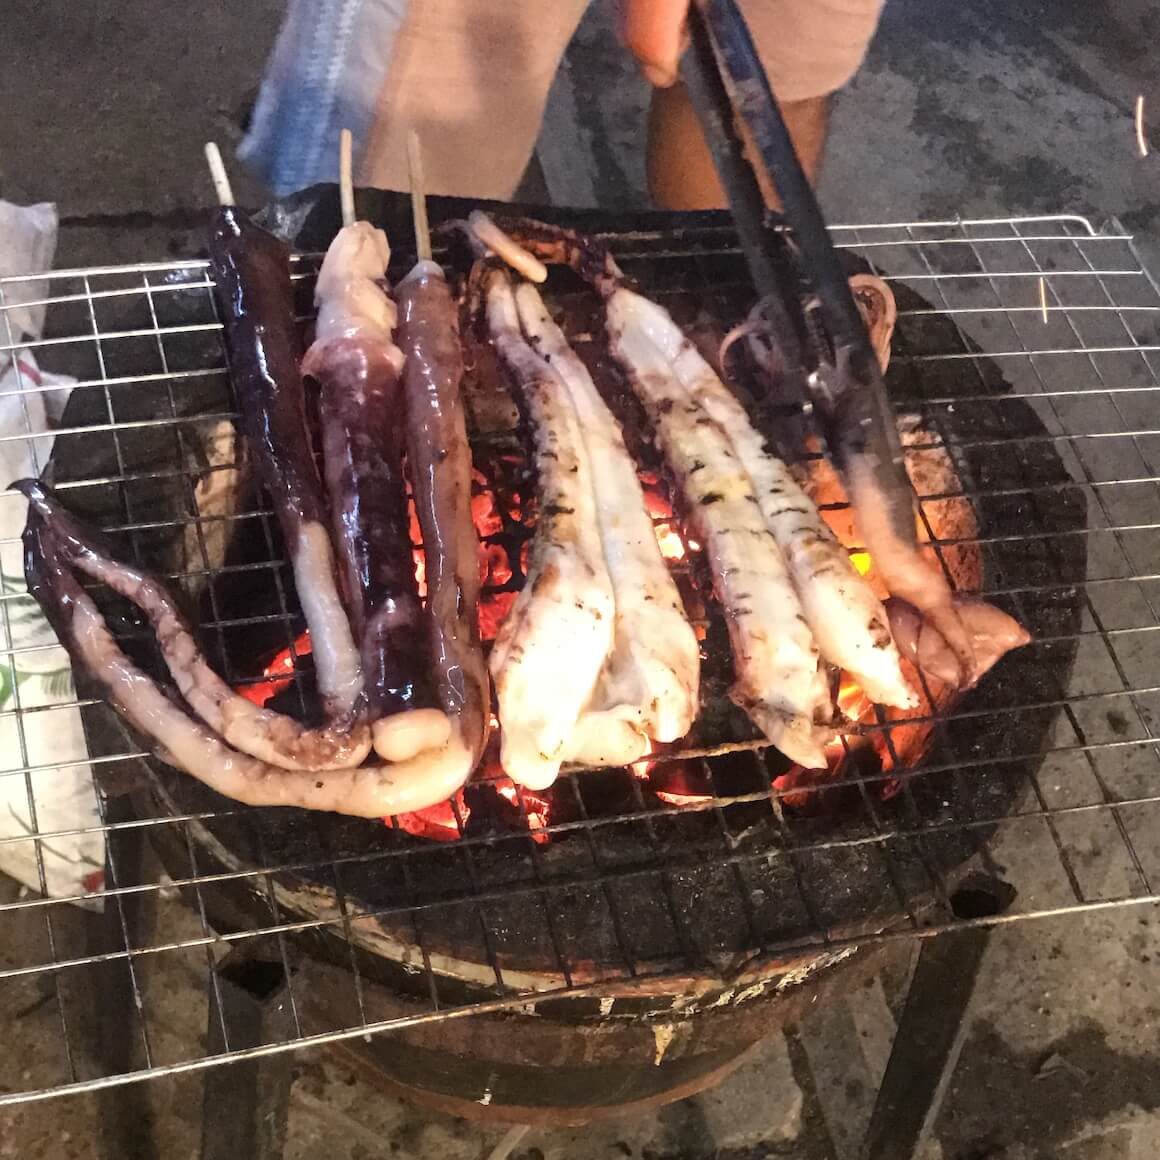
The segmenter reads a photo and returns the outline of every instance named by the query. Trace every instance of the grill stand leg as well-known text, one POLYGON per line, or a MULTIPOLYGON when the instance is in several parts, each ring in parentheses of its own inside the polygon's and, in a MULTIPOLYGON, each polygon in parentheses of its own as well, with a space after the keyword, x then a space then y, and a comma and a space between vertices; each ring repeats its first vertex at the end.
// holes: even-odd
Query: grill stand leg
MULTIPOLYGON (((913 1157, 959 1054, 965 1017, 992 928, 980 927, 948 931, 923 940, 891 1051, 861 1150, 861 1160, 908 1160, 913 1157)), ((980 875, 967 880, 951 899, 957 918, 997 915, 1009 907, 1016 893, 1007 883, 980 875)))
MULTIPOLYGON (((145 1019, 127 960, 122 957, 99 963, 85 981, 101 998, 81 1035, 101 1075, 119 1075, 145 1066, 140 1053, 140 1029, 145 1019)), ((104 1089, 95 1096, 99 1110, 99 1146, 101 1155, 112 1160, 147 1160, 155 1156, 154 1119, 148 1096, 138 1084, 104 1089)), ((122 955, 132 947, 145 944, 154 919, 154 897, 149 891, 107 898, 102 912, 81 914, 86 955, 122 955)), ((143 830, 138 828, 110 829, 106 835, 105 883, 110 887, 131 888, 152 880, 146 869, 147 850, 143 830)), ((107 799, 104 820, 109 825, 133 819, 124 797, 107 799)), ((92 1006, 92 992, 73 994, 65 984, 72 1014, 82 1005, 92 1006)))
MULTIPOLYGON (((205 1073, 200 1160, 280 1160, 284 1150, 292 1072, 290 1053, 283 1052, 211 1068, 205 1073)), ((216 968, 217 986, 210 985, 207 1054, 215 1054, 255 1047, 292 1036, 285 971, 281 963, 230 955, 216 968)))

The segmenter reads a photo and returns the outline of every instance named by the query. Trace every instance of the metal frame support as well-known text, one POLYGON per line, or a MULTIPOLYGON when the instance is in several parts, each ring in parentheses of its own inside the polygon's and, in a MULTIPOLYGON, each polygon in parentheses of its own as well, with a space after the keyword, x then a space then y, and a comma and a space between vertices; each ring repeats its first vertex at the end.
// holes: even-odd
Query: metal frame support
MULTIPOLYGON (((281 1160, 285 1146, 292 1071, 292 1055, 282 1052, 215 1067, 206 1071, 203 1093, 201 1160, 281 1160)), ((282 962, 230 955, 215 969, 216 984, 210 986, 207 1043, 208 1055, 240 1050, 287 1038, 293 1033, 285 967, 282 962)))
MULTIPOLYGON (((953 929, 923 940, 889 1058, 861 1150, 860 1160, 907 1160, 915 1154, 923 1134, 937 1110, 948 1078, 957 1061, 965 1028, 964 1020, 993 927, 982 926, 953 929)), ((957 919, 981 918, 1001 913, 1011 905, 1017 893, 1009 884, 983 874, 967 877, 950 900, 957 919)))

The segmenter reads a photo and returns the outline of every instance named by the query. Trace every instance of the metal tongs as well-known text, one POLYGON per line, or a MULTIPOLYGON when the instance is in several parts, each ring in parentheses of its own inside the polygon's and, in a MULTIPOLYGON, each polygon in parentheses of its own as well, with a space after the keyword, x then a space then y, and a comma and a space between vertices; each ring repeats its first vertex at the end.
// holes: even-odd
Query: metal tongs
POLYGON ((837 467, 843 470, 853 455, 871 461, 883 491, 910 506, 911 491, 903 464, 902 452, 880 367, 816 199, 803 170, 736 0, 694 0, 689 15, 690 45, 682 60, 682 76, 689 90, 729 202, 743 252, 756 289, 782 343, 797 349, 781 350, 789 379, 797 379, 815 408, 837 467), (785 248, 767 226, 765 198, 754 165, 761 164, 779 195, 792 234, 788 241, 798 260, 797 278, 787 267, 785 248), (797 304, 796 318, 788 304, 797 304))

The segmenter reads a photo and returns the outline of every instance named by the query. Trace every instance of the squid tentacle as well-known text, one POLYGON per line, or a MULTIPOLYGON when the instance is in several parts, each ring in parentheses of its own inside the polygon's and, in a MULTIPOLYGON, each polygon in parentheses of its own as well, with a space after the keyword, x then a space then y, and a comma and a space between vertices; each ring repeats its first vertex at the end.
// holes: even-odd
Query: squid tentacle
POLYGON ((78 581, 61 541, 34 507, 25 530, 25 567, 29 588, 78 667, 94 681, 114 708, 149 744, 159 758, 233 800, 255 806, 290 806, 372 818, 416 811, 444 801, 460 788, 473 766, 470 750, 454 735, 443 747, 403 763, 328 770, 288 770, 237 751, 167 696, 157 683, 126 657, 91 598, 78 581))
POLYGON ((162 580, 142 568, 117 560, 104 537, 66 510, 41 481, 27 478, 11 485, 23 494, 54 539, 56 556, 131 602, 146 616, 157 637, 162 657, 180 693, 197 716, 231 745, 270 764, 294 771, 360 765, 370 750, 370 731, 361 722, 345 729, 330 724, 311 730, 288 716, 259 707, 237 693, 210 667, 179 604, 162 580))

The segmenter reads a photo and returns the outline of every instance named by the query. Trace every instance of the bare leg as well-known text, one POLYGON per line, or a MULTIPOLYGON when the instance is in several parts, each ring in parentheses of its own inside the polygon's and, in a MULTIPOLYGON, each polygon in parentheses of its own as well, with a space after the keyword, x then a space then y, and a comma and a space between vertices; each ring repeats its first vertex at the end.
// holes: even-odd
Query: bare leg
MULTIPOLYGON (((692 210, 724 207, 726 200, 685 86, 678 84, 670 88, 654 90, 649 114, 647 161, 648 184, 653 202, 659 208, 673 210, 692 210)), ((801 162, 811 182, 816 180, 828 124, 828 96, 783 103, 781 109, 801 162)), ((767 187, 766 197, 771 206, 777 206, 777 196, 767 187)))

